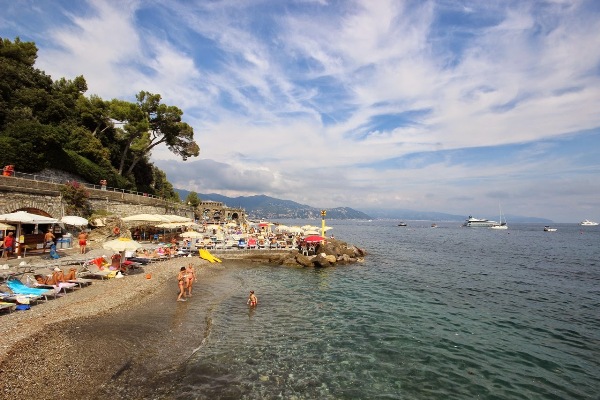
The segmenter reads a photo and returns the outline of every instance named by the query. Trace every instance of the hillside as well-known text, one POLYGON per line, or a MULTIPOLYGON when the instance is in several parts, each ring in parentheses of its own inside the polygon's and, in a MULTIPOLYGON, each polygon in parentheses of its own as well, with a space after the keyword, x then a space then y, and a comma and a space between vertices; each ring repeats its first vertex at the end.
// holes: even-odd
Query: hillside
MULTIPOLYGON (((321 209, 297 203, 293 201, 274 198, 265 195, 243 196, 233 198, 213 193, 209 194, 199 194, 198 195, 202 201, 216 201, 221 202, 230 207, 244 208, 250 219, 321 219, 321 209)), ((370 216, 362 212, 346 207, 327 208, 327 219, 372 219, 370 216)), ((178 192, 181 199, 185 199, 190 192, 182 189, 174 189, 178 192)))

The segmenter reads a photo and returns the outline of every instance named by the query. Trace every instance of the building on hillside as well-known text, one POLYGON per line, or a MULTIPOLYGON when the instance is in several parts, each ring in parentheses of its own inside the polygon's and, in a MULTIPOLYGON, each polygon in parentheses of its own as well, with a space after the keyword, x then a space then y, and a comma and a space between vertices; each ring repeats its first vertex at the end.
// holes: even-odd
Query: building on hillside
POLYGON ((247 224, 247 216, 245 210, 241 208, 230 208, 221 202, 211 201, 202 201, 197 208, 197 215, 199 215, 200 222, 208 224, 225 224, 230 222, 234 222, 241 226, 247 224))

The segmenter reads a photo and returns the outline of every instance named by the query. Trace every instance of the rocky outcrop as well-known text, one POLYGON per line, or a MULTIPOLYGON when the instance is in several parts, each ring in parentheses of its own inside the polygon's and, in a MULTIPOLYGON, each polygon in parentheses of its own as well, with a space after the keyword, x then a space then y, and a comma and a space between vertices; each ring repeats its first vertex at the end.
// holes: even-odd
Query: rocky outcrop
POLYGON ((325 244, 320 244, 316 247, 314 255, 304 255, 297 250, 285 251, 256 251, 252 250, 241 253, 235 252, 230 252, 218 253, 218 257, 225 260, 229 259, 246 260, 248 261, 302 268, 309 267, 323 268, 338 265, 350 264, 364 261, 364 257, 367 253, 363 250, 355 246, 350 246, 345 242, 329 238, 325 244))

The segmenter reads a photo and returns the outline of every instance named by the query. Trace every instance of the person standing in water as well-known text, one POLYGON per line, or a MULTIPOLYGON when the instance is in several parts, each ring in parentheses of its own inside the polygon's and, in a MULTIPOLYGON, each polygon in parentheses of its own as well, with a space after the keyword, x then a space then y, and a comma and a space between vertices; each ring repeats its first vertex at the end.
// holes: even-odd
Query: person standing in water
POLYGON ((196 277, 195 270, 192 264, 190 263, 187 268, 186 270, 188 282, 187 285, 187 296, 190 297, 192 296, 192 288, 193 284, 196 280, 196 277))
POLYGON ((258 300, 254 293, 254 291, 250 291, 250 294, 247 303, 249 305, 252 307, 256 306, 258 302, 258 300))

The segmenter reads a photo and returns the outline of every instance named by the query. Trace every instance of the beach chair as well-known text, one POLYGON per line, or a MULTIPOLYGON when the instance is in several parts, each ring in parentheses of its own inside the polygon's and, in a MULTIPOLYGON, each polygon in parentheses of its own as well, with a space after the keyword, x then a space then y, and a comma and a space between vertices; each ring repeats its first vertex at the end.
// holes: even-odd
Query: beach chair
POLYGON ((8 280, 6 284, 9 289, 16 295, 33 295, 40 296, 47 300, 50 295, 56 298, 57 291, 53 289, 49 289, 33 288, 27 286, 19 280, 14 278, 8 280))
POLYGON ((11 312, 16 308, 17 304, 15 303, 10 302, 6 302, 0 301, 0 310, 6 310, 10 313, 11 312))
POLYGON ((46 269, 38 270, 34 273, 28 273, 20 275, 20 281, 28 287, 42 289, 53 290, 57 293, 64 291, 66 294, 69 289, 73 290, 78 287, 76 283, 62 282, 57 280, 59 276, 57 271, 52 272, 46 269), (36 277, 37 275, 46 279, 50 283, 40 283, 36 277))
POLYGON ((90 277, 94 278, 107 279, 115 277, 118 270, 111 270, 105 262, 105 260, 101 257, 90 261, 82 266, 82 270, 79 274, 80 277, 90 277))

